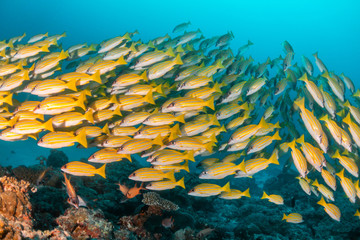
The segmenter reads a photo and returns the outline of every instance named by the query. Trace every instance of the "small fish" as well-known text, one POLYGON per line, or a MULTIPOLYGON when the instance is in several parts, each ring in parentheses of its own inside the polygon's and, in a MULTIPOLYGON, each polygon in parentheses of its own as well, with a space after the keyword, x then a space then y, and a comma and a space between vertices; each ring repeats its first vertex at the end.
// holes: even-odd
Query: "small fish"
POLYGON ((298 223, 302 223, 303 221, 303 216, 298 213, 291 213, 287 215, 284 212, 282 220, 285 220, 286 222, 298 224, 298 223))
POLYGON ((162 226, 165 228, 172 228, 174 225, 174 220, 172 216, 169 218, 164 218, 162 221, 162 226))
POLYGON ((323 197, 320 198, 322 199, 318 202, 316 203, 324 207, 325 212, 332 218, 335 220, 340 222, 341 214, 341 213, 338 207, 333 204, 329 203, 326 203, 323 197))
POLYGON ((64 179, 66 181, 62 183, 65 185, 68 196, 67 202, 72 205, 77 209, 82 206, 85 207, 87 206, 84 200, 78 195, 77 195, 75 190, 73 186, 71 185, 70 178, 68 180, 66 173, 63 173, 64 179))
POLYGON ((280 195, 276 195, 272 194, 273 195, 267 195, 265 191, 264 191, 263 195, 261 199, 268 199, 269 201, 278 205, 282 205, 284 204, 284 200, 283 199, 280 195))
POLYGON ((231 191, 229 192, 222 192, 219 197, 220 198, 226 199, 228 200, 235 199, 239 199, 243 197, 247 197, 249 198, 251 197, 249 191, 249 187, 248 189, 243 192, 242 192, 239 190, 235 189, 231 189, 231 191))
POLYGON ((141 194, 140 190, 145 190, 147 189, 143 188, 143 182, 138 188, 136 183, 135 186, 131 188, 130 189, 125 186, 127 185, 123 185, 119 183, 118 182, 119 188, 119 189, 124 195, 125 199, 123 199, 123 202, 128 199, 130 199, 136 197, 136 196, 141 194))

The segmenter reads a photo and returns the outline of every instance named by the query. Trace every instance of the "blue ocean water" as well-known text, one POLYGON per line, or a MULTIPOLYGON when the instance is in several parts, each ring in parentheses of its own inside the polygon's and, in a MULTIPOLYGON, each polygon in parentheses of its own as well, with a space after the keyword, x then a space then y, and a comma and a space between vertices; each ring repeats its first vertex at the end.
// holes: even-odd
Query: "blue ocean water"
MULTIPOLYGON (((104 40, 137 29, 140 33, 139 37, 145 41, 170 33, 175 25, 183 22, 192 21, 191 29, 200 29, 205 37, 219 36, 231 30, 234 34, 235 38, 232 42, 231 46, 235 51, 249 40, 255 44, 246 52, 258 62, 264 62, 267 57, 274 58, 283 53, 281 44, 285 39, 292 44, 295 52, 295 61, 300 63, 302 54, 312 59, 311 53, 319 52, 319 57, 324 61, 328 68, 339 74, 343 72, 354 81, 356 87, 360 86, 360 72, 358 68, 358 58, 360 54, 360 3, 354 0, 340 1, 282 1, 278 0, 274 1, 259 0, 253 1, 190 1, 186 0, 172 3, 168 1, 148 1, 144 0, 132 1, 107 0, 101 1, 68 0, 58 1, 39 0, 35 1, 21 0, 2 0, 1 4, 0 25, 0 39, 6 39, 20 35, 26 32, 28 36, 47 32, 54 34, 67 33, 67 37, 62 40, 64 48, 76 44, 85 42, 92 43, 99 43, 104 40)), ((39 154, 47 154, 49 150, 36 147, 34 140, 32 146, 28 143, 0 143, 0 148, 4 153, 0 163, 18 165, 34 160, 39 154), (6 154, 10 149, 18 153, 17 157, 10 153, 6 154)), ((86 157, 90 151, 84 150, 64 149, 75 158, 86 157)))
MULTIPOLYGON (((145 42, 168 33, 172 36, 171 31, 179 23, 191 21, 190 30, 200 29, 205 37, 219 36, 231 30, 236 38, 230 43, 234 53, 249 40, 255 44, 246 52, 247 56, 252 56, 256 62, 264 62, 268 57, 272 59, 284 54, 282 44, 286 40, 293 46, 295 54, 295 62, 301 63, 301 55, 305 55, 314 62, 312 54, 318 52, 319 56, 329 69, 338 74, 343 73, 352 79, 356 88, 360 88, 359 58, 360 54, 360 3, 356 1, 268 1, 264 0, 258 1, 179 1, 175 2, 163 1, 148 1, 142 0, 134 1, 106 0, 102 1, 66 0, 61 1, 1 0, 0 5, 0 40, 7 39, 25 33, 29 36, 47 32, 51 35, 66 32, 67 36, 61 40, 64 49, 79 43, 99 43, 103 40, 138 30, 140 34, 135 37, 145 42)), ((36 159, 39 155, 48 156, 50 149, 38 147, 35 140, 30 139, 26 141, 6 142, 0 141, 0 166, 32 165, 39 163, 36 159)), ((62 149, 71 161, 89 157, 96 149, 79 149, 72 147, 62 149)), ((272 177, 274 172, 278 173, 282 170, 277 166, 273 166, 261 173, 256 183, 260 186, 267 178, 261 178, 261 174, 272 177)), ((215 208, 214 212, 236 211, 244 205, 238 206, 229 204, 220 210, 215 208)), ((235 185, 241 180, 233 179, 231 183, 235 185)), ((219 199, 215 204, 221 207, 223 203, 219 199)), ((315 72, 319 73, 314 63, 315 72)), ((219 217, 219 222, 226 218, 219 217)), ((195 205, 200 203, 193 199, 195 205)), ((296 191, 301 191, 299 185, 296 191)), ((238 224, 233 222, 228 226, 238 224)))

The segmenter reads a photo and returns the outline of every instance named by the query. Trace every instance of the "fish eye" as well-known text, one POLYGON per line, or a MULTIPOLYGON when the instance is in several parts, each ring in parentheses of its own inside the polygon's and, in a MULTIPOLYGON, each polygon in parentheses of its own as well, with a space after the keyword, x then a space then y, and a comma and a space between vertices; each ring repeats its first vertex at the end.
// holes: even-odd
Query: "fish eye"
POLYGON ((120 151, 123 150, 123 146, 120 146, 118 150, 120 151))
POLYGON ((190 193, 195 191, 196 190, 192 189, 188 192, 190 193))
POLYGON ((175 143, 175 141, 171 141, 170 140, 169 145, 174 145, 175 143))
POLYGON ((201 174, 205 175, 209 173, 207 171, 202 171, 204 172, 201 174))
POLYGON ((175 105, 174 101, 173 103, 169 104, 168 107, 174 107, 175 105))

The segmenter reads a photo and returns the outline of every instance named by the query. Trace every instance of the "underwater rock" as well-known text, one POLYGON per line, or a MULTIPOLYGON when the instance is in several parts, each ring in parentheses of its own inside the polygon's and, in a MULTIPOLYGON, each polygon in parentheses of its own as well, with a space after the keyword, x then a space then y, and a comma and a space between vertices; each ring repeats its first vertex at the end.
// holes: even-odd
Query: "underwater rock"
POLYGON ((105 219, 102 211, 98 209, 96 210, 81 208, 77 209, 73 208, 68 208, 65 212, 65 214, 57 218, 56 221, 60 228, 69 233, 73 239, 87 239, 91 238, 100 239, 111 239, 112 237, 113 225, 105 219))
POLYGON ((50 152, 50 154, 46 160, 46 166, 55 168, 59 168, 67 163, 69 159, 68 158, 65 154, 64 152, 58 150, 52 149, 50 152))
POLYGON ((174 240, 182 240, 195 239, 194 236, 194 230, 193 230, 189 227, 185 227, 187 228, 181 229, 179 230, 174 233, 174 240))
POLYGON ((179 206, 172 202, 163 198, 158 194, 154 192, 143 193, 143 198, 142 202, 145 204, 149 206, 156 206, 162 209, 162 210, 171 211, 175 211, 179 209, 179 206))

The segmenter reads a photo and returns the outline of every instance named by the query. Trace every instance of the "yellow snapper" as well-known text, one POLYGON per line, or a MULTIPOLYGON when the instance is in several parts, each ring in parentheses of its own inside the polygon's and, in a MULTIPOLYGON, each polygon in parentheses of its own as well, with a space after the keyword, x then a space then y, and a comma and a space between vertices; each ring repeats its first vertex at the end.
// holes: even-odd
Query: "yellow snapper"
POLYGON ((70 162, 61 167, 61 170, 66 173, 77 176, 94 176, 96 173, 104 178, 106 178, 105 172, 106 164, 102 165, 103 166, 97 169, 93 166, 89 164, 77 161, 72 161, 74 162, 70 162))
POLYGON ((220 194, 223 192, 229 192, 231 191, 230 187, 230 183, 229 182, 222 187, 218 185, 214 184, 207 183, 203 183, 196 186, 187 193, 192 196, 203 197, 215 196, 220 194))
POLYGON ((163 180, 163 181, 152 182, 145 186, 147 187, 144 188, 151 190, 159 191, 171 189, 176 188, 174 187, 179 186, 185 189, 184 178, 184 177, 178 181, 174 182, 174 181, 163 180))
POLYGON ((329 203, 326 203, 323 197, 322 197, 320 201, 316 203, 324 207, 325 212, 332 218, 335 220, 340 222, 341 214, 341 213, 338 207, 333 204, 329 203))
POLYGON ((159 181, 164 179, 168 179, 174 182, 175 182, 174 171, 170 171, 165 173, 163 171, 151 168, 141 168, 131 173, 128 178, 135 181, 148 182, 155 181, 159 181))

